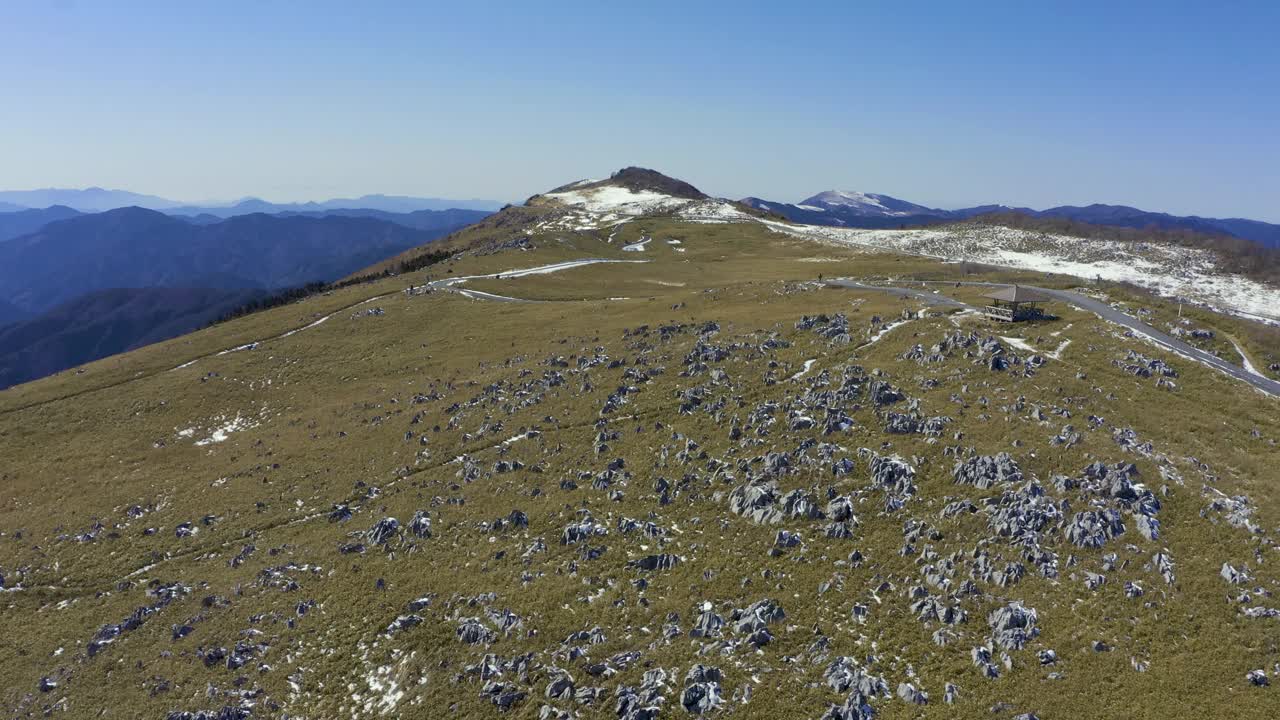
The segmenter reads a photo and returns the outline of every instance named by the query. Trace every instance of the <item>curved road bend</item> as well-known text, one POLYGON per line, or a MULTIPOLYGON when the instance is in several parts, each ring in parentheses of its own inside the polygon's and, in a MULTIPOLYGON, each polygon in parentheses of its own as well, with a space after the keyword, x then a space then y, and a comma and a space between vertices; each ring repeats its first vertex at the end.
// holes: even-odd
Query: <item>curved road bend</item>
MULTIPOLYGON (((1023 285, 1060 301, 1097 315, 1105 320, 1118 324, 1146 337, 1165 349, 1206 365, 1274 397, 1280 397, 1280 382, 1249 372, 1212 354, 1200 350, 1096 299, 1071 291, 1023 285)), ((971 305, 930 291, 892 286, 870 285, 847 279, 834 279, 826 281, 827 286, 886 292, 899 297, 907 297, 943 305, 981 310, 971 305)), ((959 284, 986 287, 1005 287, 1001 283, 963 282, 959 284)), ((938 284, 955 285, 953 281, 938 284)))

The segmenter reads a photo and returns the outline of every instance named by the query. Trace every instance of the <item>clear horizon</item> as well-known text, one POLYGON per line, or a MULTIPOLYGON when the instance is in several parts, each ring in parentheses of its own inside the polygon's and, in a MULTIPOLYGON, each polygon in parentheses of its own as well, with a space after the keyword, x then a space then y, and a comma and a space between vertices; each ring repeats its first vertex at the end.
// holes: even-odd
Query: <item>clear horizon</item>
POLYGON ((196 204, 226 203, 250 196, 281 203, 380 194, 514 202, 582 177, 602 177, 626 165, 644 165, 692 183, 712 195, 794 202, 825 189, 859 190, 947 209, 993 203, 1038 208, 1106 203, 1175 214, 1280 221, 1280 141, 1275 132, 1280 82, 1280 49, 1270 36, 1280 17, 1274 3, 1244 2, 1225 11, 1195 3, 1126 4, 1082 2, 1061 10, 1013 3, 966 7, 935 3, 858 6, 818 2, 793 15, 745 5, 651 3, 642 8, 566 2, 547 8, 514 4, 420 5, 313 3, 300 10, 235 2, 200 8, 133 2, 101 4, 23 2, 8 10, 0 36, 0 87, 14 103, 0 118, 6 162, 0 169, 0 190, 93 186, 121 189, 196 204))

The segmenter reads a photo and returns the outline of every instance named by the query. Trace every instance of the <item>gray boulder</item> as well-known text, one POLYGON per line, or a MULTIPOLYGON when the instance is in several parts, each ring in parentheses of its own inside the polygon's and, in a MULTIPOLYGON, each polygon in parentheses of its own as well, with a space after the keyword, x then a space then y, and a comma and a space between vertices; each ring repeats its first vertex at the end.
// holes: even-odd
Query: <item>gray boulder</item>
POLYGON ((685 688, 681 696, 681 704, 687 713, 699 715, 704 714, 716 708, 723 703, 721 686, 722 678, 721 672, 718 668, 697 664, 690 668, 684 679, 685 688))
POLYGON ((396 518, 392 517, 386 517, 378 522, 366 532, 366 537, 369 542, 379 545, 385 544, 391 540, 399 530, 400 524, 396 518))
POLYGON ((1009 483, 1022 481, 1023 476, 1017 464, 1008 453, 1001 453, 995 456, 977 456, 958 462, 953 469, 953 478, 956 483, 969 485, 985 490, 999 483, 1009 483))
POLYGON ((1124 533, 1125 528, 1118 511, 1109 508, 1101 511, 1082 511, 1076 514, 1066 528, 1065 533, 1068 540, 1077 546, 1094 548, 1103 546, 1112 538, 1124 533))
POLYGON ((988 623, 992 630, 992 639, 995 644, 1008 650, 1021 650, 1029 640, 1037 636, 1039 632, 1037 625, 1038 617, 1034 608, 1028 608, 1015 601, 988 614, 988 623))

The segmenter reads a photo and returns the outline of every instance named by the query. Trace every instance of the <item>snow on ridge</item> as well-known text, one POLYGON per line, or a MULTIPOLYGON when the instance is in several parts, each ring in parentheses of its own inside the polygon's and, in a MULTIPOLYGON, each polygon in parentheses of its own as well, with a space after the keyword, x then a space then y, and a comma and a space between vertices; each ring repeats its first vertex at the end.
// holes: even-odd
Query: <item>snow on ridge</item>
POLYGON ((823 192, 805 200, 800 206, 806 209, 825 210, 814 203, 820 203, 828 207, 841 207, 857 209, 869 214, 889 216, 903 216, 912 214, 911 210, 895 210, 884 204, 884 200, 888 196, 854 191, 842 191, 833 190, 823 192))
POLYGON ((814 197, 830 205, 866 207, 889 211, 875 195, 854 191, 826 191, 814 197))
POLYGON ((1009 228, 996 225, 962 225, 943 228, 922 228, 902 230, 878 230, 802 225, 761 219, 762 224, 780 232, 832 244, 930 257, 952 262, 963 261, 1079 277, 1132 283, 1167 297, 1180 297, 1226 311, 1275 323, 1280 322, 1280 288, 1219 270, 1217 256, 1210 250, 1155 243, 1135 243, 1074 237, 1009 228))
POLYGON ((624 215, 641 215, 658 210, 675 208, 694 201, 651 191, 636 191, 623 187, 606 185, 601 187, 581 190, 571 190, 545 194, 543 198, 556 201, 566 206, 594 213, 620 213, 624 215))
POLYGON ((623 224, 636 217, 655 214, 673 213, 681 219, 702 223, 723 223, 750 220, 754 217, 743 212, 731 203, 721 200, 698 200, 676 197, 652 191, 636 191, 615 185, 578 190, 566 190, 540 196, 566 209, 565 214, 544 221, 535 228, 540 231, 588 231, 623 224))
POLYGON ((703 223, 724 223, 754 220, 755 216, 745 213, 731 203, 720 200, 704 200, 702 201, 693 201, 681 208, 678 212, 679 217, 686 220, 703 223))

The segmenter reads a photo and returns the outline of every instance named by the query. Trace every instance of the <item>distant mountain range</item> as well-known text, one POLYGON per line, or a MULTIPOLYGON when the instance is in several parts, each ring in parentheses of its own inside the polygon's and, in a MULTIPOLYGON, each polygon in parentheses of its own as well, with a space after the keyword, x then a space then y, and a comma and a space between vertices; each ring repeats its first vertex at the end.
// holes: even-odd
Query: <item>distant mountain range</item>
POLYGON ((1136 228, 1182 229, 1211 234, 1229 235, 1280 249, 1280 225, 1238 218, 1223 219, 1173 215, 1114 205, 1063 206, 1042 210, 1002 205, 987 205, 951 210, 930 208, 885 195, 844 191, 825 191, 795 204, 770 201, 755 197, 744 198, 741 202, 757 209, 773 212, 795 222, 820 225, 871 228, 882 228, 934 224, 971 218, 980 215, 999 212, 1016 212, 1035 217, 1059 217, 1092 224, 1136 228))
MULTIPOLYGON (((310 218, 337 217, 360 217, 381 220, 410 228, 424 230, 453 229, 474 223, 490 215, 489 211, 463 209, 421 210, 409 212, 393 212, 362 208, 342 208, 338 209, 315 211, 286 211, 271 213, 274 217, 306 217, 310 218)), ((222 222, 225 218, 206 213, 197 215, 171 215, 176 218, 197 224, 205 225, 222 222)))
POLYGON ((426 231, 370 217, 284 217, 261 214, 243 215, 203 226, 154 211, 136 207, 78 216, 50 223, 34 233, 0 243, 0 297, 29 313, 39 313, 86 293, 114 287, 199 287, 233 289, 272 289, 336 279, 386 257, 427 242, 474 221, 471 217, 447 220, 426 231))
MULTIPOLYGON (((0 387, 187 332, 273 290, 338 279, 485 219, 499 203, 378 195, 300 203, 273 203, 251 197, 229 205, 197 206, 125 191, 90 188, 79 190, 0 191, 0 387)), ((994 204, 946 211, 879 194, 832 190, 819 193, 793 205, 748 196, 740 203, 799 223, 866 228, 893 228, 955 222, 986 214, 1014 212, 1037 218, 1063 218, 1096 225, 1187 230, 1236 237, 1280 249, 1280 225, 1250 220, 1178 216, 1113 205, 1065 206, 1039 210, 994 204)), ((627 168, 606 181, 573 183, 553 191, 586 196, 611 187, 693 201, 712 201, 693 186, 641 168, 627 168)))
POLYGON ((401 213, 423 210, 466 209, 491 211, 500 208, 501 202, 479 199, 464 200, 371 194, 355 198, 338 198, 320 202, 290 203, 273 203, 252 197, 233 203, 201 206, 133 192, 92 187, 84 189, 63 189, 55 188, 15 191, 0 191, 0 213, 62 205, 82 212, 97 212, 125 207, 139 207, 186 215, 208 214, 224 217, 254 213, 305 212, 326 210, 359 208, 401 213))
POLYGON ((210 216, 175 217, 139 206, 85 214, 62 205, 43 209, 0 214, 0 388, 197 329, 272 290, 337 279, 407 249, 417 247, 485 218, 491 213, 472 210, 420 211, 395 213, 372 210, 340 210, 271 215, 256 213, 224 219, 210 216), (36 230, 10 237, 35 225, 36 230))
POLYGON ((0 191, 0 202, 30 209, 46 208, 55 205, 62 205, 84 212, 98 212, 123 207, 134 206, 152 209, 165 209, 178 207, 181 203, 154 196, 135 193, 127 191, 93 187, 82 189, 67 189, 51 188, 32 190, 10 191, 0 191))
POLYGON ((265 290, 185 288, 108 289, 89 293, 52 309, 34 318, 0 327, 0 388, 24 382, 111 355, 178 336, 203 327, 238 307, 266 295, 265 290))
POLYGON ((81 215, 80 211, 61 205, 55 205, 44 209, 30 209, 8 212, 0 212, 0 242, 8 240, 35 232, 49 223, 81 215))
MULTIPOLYGON (((377 219, 420 230, 455 229, 478 221, 491 214, 487 211, 462 209, 424 210, 402 213, 360 208, 337 209, 305 212, 290 211, 273 213, 281 217, 296 216, 318 218, 327 216, 364 217, 377 219)), ((44 209, 33 209, 14 212, 0 212, 0 242, 35 232, 49 223, 86 214, 65 206, 52 206, 44 209)), ((176 218, 196 224, 207 225, 221 222, 228 218, 207 213, 196 215, 171 215, 176 218)))
POLYGON ((274 203, 256 198, 246 198, 234 204, 223 206, 181 206, 166 210, 171 215, 210 215, 220 217, 228 217, 253 213, 317 213, 336 210, 349 211, 354 209, 402 214, 423 211, 435 211, 451 209, 494 211, 502 205, 498 202, 478 199, 462 200, 381 195, 374 194, 353 198, 341 198, 318 202, 292 203, 274 203))

